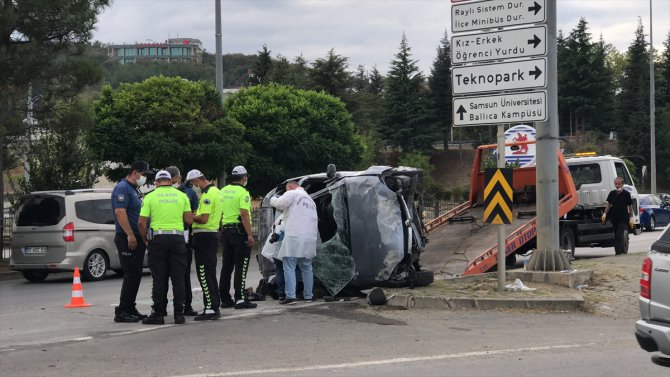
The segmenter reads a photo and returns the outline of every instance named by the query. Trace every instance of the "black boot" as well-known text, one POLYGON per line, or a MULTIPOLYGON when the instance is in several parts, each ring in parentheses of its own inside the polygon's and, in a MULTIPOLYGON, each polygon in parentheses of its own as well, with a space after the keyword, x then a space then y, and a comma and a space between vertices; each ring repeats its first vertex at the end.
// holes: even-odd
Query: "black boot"
POLYGON ((131 323, 140 321, 140 318, 121 309, 117 307, 115 309, 115 313, 114 322, 123 323, 131 323))
POLYGON ((164 316, 163 314, 159 314, 155 312, 152 312, 150 316, 142 320, 142 323, 146 325, 163 325, 164 323, 164 316))
POLYGON ((186 316, 194 316, 198 315, 198 312, 194 310, 191 306, 185 306, 182 312, 183 315, 186 316))

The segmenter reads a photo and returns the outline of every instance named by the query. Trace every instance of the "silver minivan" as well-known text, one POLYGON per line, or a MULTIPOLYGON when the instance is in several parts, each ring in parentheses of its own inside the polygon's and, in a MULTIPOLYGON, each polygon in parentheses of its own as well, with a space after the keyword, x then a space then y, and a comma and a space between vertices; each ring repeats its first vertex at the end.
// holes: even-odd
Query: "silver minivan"
POLYGON ((20 202, 12 229, 10 268, 21 272, 28 281, 37 282, 44 280, 50 272, 73 271, 75 266, 80 268, 84 280, 101 280, 110 269, 121 273, 121 268, 116 248, 113 240, 115 235, 114 217, 111 205, 111 189, 84 189, 80 190, 50 191, 33 192, 23 197, 20 202))

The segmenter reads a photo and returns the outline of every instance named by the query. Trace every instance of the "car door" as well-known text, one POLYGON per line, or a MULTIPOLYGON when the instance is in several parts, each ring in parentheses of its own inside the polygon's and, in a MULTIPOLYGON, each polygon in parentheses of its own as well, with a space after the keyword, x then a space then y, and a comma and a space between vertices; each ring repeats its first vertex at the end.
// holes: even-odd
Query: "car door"
POLYGON ((657 223, 658 226, 667 226, 670 222, 670 208, 664 204, 660 197, 653 195, 654 201, 657 206, 654 211, 655 211, 657 223))

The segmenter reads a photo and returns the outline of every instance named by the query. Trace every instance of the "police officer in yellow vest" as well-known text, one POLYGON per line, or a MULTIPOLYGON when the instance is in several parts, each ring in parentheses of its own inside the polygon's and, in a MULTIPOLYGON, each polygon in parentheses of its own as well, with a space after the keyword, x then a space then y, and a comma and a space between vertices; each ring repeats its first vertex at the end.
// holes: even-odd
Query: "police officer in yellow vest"
POLYGON ((219 231, 222 214, 222 200, 221 193, 215 185, 206 179, 200 171, 195 169, 188 172, 186 179, 196 193, 201 193, 192 228, 196 267, 196 271, 203 293, 204 312, 194 317, 196 321, 220 319, 218 288, 216 277, 217 254, 219 242, 219 231))
POLYGON ((249 309, 256 308, 257 304, 249 302, 245 294, 245 282, 250 258, 251 248, 254 244, 254 240, 251 230, 251 204, 250 195, 245 187, 248 181, 248 173, 244 166, 236 166, 232 171, 232 183, 221 189, 223 197, 223 216, 222 225, 223 257, 219 283, 221 302, 221 308, 249 309), (230 282, 233 269, 235 273, 234 280, 235 301, 232 300, 230 293, 230 282))
POLYGON ((176 324, 184 324, 183 308, 185 296, 184 287, 184 279, 186 264, 186 253, 183 233, 184 229, 184 223, 189 224, 193 221, 193 216, 188 198, 183 192, 171 186, 171 174, 165 170, 161 170, 156 175, 155 179, 156 189, 150 193, 146 195, 140 211, 138 225, 140 233, 144 241, 148 246, 148 261, 153 280, 152 298, 154 303, 152 313, 149 317, 142 320, 143 324, 164 324, 167 304, 168 278, 172 279, 174 312, 174 319, 176 324), (147 234, 148 219, 151 219, 151 228, 147 234))

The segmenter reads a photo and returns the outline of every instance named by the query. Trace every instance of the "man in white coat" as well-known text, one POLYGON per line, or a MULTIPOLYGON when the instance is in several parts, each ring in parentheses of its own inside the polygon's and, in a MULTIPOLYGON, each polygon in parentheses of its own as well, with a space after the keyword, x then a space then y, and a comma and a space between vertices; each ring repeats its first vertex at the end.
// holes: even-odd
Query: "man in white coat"
POLYGON ((297 182, 291 181, 286 184, 286 191, 282 196, 271 198, 270 204, 274 207, 283 211, 284 225, 284 238, 278 254, 279 259, 283 261, 286 297, 280 300, 280 304, 294 304, 296 300, 296 266, 300 267, 304 288, 303 295, 306 302, 311 302, 313 297, 313 279, 312 260, 316 255, 316 247, 318 235, 316 206, 313 200, 297 182))

